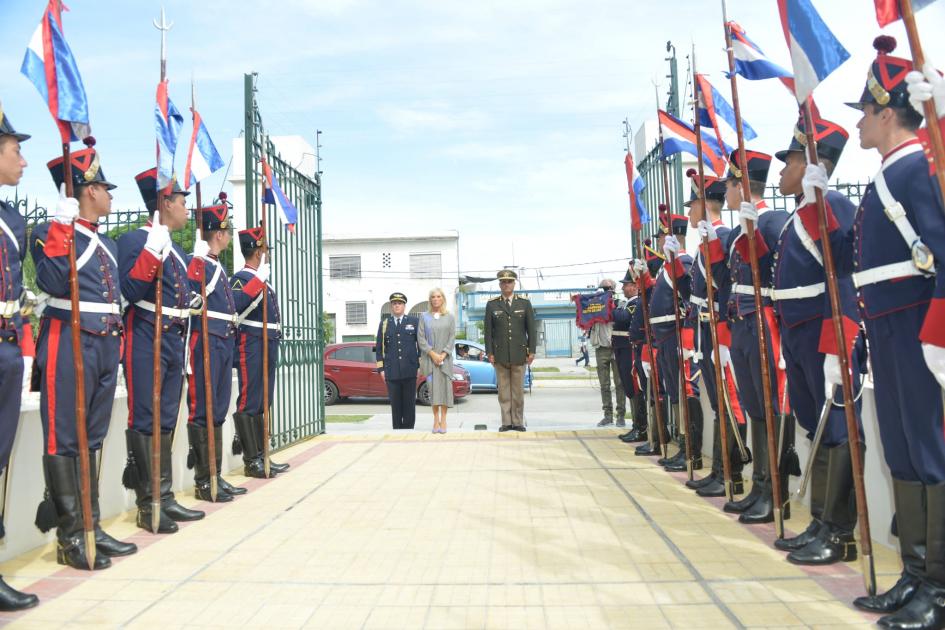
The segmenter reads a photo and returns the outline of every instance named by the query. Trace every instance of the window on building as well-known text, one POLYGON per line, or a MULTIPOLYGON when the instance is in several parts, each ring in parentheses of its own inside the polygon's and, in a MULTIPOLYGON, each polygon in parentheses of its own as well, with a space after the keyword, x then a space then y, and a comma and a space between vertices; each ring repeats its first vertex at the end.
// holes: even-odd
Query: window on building
POLYGON ((346 302, 346 324, 351 325, 362 325, 367 324, 367 306, 366 302, 363 301, 359 302, 346 302))
POLYGON ((410 253, 410 277, 413 279, 440 279, 442 275, 441 253, 410 253))
POLYGON ((331 279, 361 279, 361 259, 359 255, 353 255, 351 256, 330 256, 329 263, 331 279))

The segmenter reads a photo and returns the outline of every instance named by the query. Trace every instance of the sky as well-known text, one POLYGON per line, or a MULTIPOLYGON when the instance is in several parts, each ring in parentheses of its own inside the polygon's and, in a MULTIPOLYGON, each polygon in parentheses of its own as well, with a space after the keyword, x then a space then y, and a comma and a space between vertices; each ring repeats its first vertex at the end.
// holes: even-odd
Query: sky
MULTIPOLYGON (((259 72, 259 104, 269 135, 302 135, 314 145, 316 128, 321 131, 325 232, 330 234, 459 232, 461 272, 481 276, 515 264, 527 288, 575 288, 622 276, 631 250, 622 119, 638 129, 655 114, 654 80, 667 90, 666 41, 675 45, 681 82, 687 78, 687 57, 694 46, 699 67, 728 98, 721 4, 715 0, 630 1, 624 0, 479 0, 470 3, 451 0, 200 0, 167 0, 168 66, 172 100, 186 115, 192 77, 197 85, 198 108, 225 161, 230 162, 231 140, 243 132, 243 73, 259 72)), ((115 208, 141 207, 133 176, 154 164, 153 102, 159 71, 160 35, 151 22, 160 16, 161 4, 139 0, 70 0, 63 25, 88 93, 92 129, 107 177, 116 184, 115 208)), ((898 55, 910 56, 901 21, 880 31, 870 0, 813 0, 822 17, 852 56, 814 92, 823 116, 847 127, 852 138, 834 176, 841 181, 866 181, 879 168, 878 154, 859 149, 855 125, 860 114, 842 104, 859 98, 874 51, 870 42, 883 31, 899 40, 898 55)), ((0 16, 5 36, 0 47, 0 101, 19 131, 34 134, 23 150, 30 165, 18 192, 52 206, 56 193, 44 163, 60 154, 58 135, 43 101, 19 69, 27 43, 42 14, 46 0, 0 0, 0 16)), ((759 135, 748 147, 771 153, 787 146, 796 117, 796 102, 778 82, 739 82, 743 114, 759 135)), ((773 60, 790 67, 775 0, 730 0, 727 12, 773 60)), ((945 23, 945 1, 917 13, 927 57, 945 62, 945 40, 934 36, 945 23)), ((205 191, 225 187, 222 170, 203 184, 205 191)), ((773 164, 768 183, 777 183, 778 162, 773 164)), ((177 164, 182 174, 186 148, 180 149, 177 164)))

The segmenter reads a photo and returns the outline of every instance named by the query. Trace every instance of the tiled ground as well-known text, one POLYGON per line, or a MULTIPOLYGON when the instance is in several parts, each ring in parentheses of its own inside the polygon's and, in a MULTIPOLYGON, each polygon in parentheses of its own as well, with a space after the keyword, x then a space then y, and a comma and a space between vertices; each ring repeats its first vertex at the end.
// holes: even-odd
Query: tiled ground
MULTIPOLYGON (((95 575, 58 567, 51 546, 4 564, 0 571, 13 585, 41 594, 42 605, 21 615, 0 615, 0 624, 28 628, 71 626, 331 628, 629 628, 834 627, 869 626, 874 619, 851 608, 847 602, 864 588, 856 563, 810 571, 789 564, 770 546, 772 527, 747 528, 682 486, 683 475, 670 476, 604 431, 510 434, 482 433, 324 436, 279 454, 294 464, 291 472, 270 482, 248 481, 251 492, 171 536, 152 536, 136 530, 131 513, 105 525, 112 534, 139 542, 140 552, 95 575)), ((880 548, 877 567, 883 588, 895 581, 899 568, 894 553, 880 548)), ((807 517, 798 510, 788 526, 805 527, 807 517)))

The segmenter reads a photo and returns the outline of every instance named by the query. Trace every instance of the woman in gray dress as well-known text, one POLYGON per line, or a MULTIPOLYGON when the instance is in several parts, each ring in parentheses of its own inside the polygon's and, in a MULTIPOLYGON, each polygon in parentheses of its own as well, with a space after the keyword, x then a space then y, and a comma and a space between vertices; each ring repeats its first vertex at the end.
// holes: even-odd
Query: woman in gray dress
POLYGON ((433 433, 446 433, 446 424, 447 408, 453 406, 453 395, 452 384, 453 362, 452 352, 455 340, 455 318, 447 312, 445 296, 440 288, 433 288, 428 295, 429 311, 419 317, 418 341, 421 352, 421 371, 428 381, 434 420, 433 433))

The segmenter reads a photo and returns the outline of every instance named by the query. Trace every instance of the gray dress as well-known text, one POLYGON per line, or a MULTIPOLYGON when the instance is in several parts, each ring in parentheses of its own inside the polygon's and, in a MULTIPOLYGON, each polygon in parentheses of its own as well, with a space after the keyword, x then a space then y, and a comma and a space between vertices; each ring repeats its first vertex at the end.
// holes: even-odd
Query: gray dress
POLYGON ((419 317, 418 341, 421 352, 420 362, 422 375, 432 377, 430 384, 431 404, 452 407, 454 403, 452 385, 453 361, 452 353, 455 341, 455 318, 450 314, 445 314, 436 319, 431 313, 421 313, 419 317), (432 349, 438 352, 447 352, 447 357, 440 366, 436 366, 427 353, 432 349))

